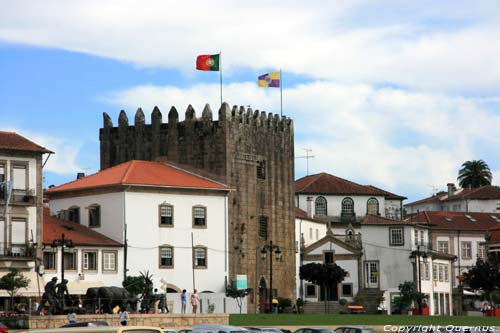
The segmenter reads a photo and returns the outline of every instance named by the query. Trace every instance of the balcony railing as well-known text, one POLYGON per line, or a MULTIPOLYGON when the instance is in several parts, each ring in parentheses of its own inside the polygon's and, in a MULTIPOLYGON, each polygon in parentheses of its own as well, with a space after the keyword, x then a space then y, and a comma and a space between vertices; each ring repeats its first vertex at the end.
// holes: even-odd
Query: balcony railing
POLYGON ((27 259, 35 257, 35 253, 34 248, 26 244, 10 244, 0 243, 0 259, 13 258, 25 258, 27 259))
MULTIPOLYGON (((36 197, 33 190, 13 190, 10 197, 10 201, 8 201, 12 204, 18 204, 22 203, 26 204, 31 205, 35 204, 35 199, 36 197)), ((0 203, 5 203, 5 201, 7 197, 7 193, 5 188, 4 188, 0 190, 0 203)))

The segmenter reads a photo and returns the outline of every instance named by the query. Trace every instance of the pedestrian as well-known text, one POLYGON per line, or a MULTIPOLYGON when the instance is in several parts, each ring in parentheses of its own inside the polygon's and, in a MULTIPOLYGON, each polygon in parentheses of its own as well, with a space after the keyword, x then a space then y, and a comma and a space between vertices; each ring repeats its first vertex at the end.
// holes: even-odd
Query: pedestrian
POLYGON ((195 314, 197 313, 197 309, 199 301, 199 296, 197 292, 197 289, 194 289, 194 291, 192 295, 191 295, 192 313, 195 314))
POLYGON ((77 322, 76 314, 74 310, 71 310, 68 314, 68 320, 70 324, 73 324, 77 322))
POLYGON ((184 289, 182 290, 181 299, 181 313, 184 314, 186 313, 187 299, 187 293, 186 289, 184 289))
POLYGON ((119 312, 119 314, 120 322, 121 326, 127 326, 128 321, 129 317, 129 315, 127 309, 123 309, 125 310, 119 312))
POLYGON ((488 310, 490 310, 491 309, 488 303, 489 302, 484 302, 483 306, 481 310, 481 311, 483 314, 483 316, 487 316, 488 312, 488 310))

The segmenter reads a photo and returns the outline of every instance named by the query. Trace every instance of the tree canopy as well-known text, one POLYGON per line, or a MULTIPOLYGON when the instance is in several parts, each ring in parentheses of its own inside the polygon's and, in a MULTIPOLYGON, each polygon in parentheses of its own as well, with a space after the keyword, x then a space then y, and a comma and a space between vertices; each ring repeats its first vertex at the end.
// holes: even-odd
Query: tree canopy
POLYGON ((491 291, 500 290, 500 267, 499 263, 492 261, 486 261, 480 258, 478 258, 475 266, 471 267, 467 272, 463 273, 463 282, 467 285, 474 290, 482 290, 487 292, 491 291))
POLYGON ((9 295, 10 295, 11 299, 11 306, 14 297, 19 289, 28 287, 31 281, 15 268, 11 268, 9 273, 0 278, 0 289, 6 290, 9 295))
POLYGON ((345 278, 346 272, 342 268, 335 264, 330 264, 310 263, 305 265, 300 266, 299 273, 301 279, 305 280, 317 285, 327 285, 325 286, 335 285, 339 283, 345 278))
POLYGON ((140 275, 142 276, 127 276, 126 279, 122 282, 122 286, 130 293, 132 297, 134 297, 142 293, 143 293, 145 286, 145 281, 144 276, 140 275))
POLYGON ((492 174, 489 167, 485 161, 481 160, 473 160, 471 161, 467 161, 463 163, 458 176, 459 185, 463 188, 476 188, 491 185, 492 179, 492 174))

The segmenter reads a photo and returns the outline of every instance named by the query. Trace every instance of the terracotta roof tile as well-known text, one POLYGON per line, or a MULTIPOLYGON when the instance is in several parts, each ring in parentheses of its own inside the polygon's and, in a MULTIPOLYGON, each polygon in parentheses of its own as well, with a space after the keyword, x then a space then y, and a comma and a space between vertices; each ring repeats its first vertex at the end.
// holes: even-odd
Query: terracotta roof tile
POLYGON ((361 225, 415 225, 418 224, 407 220, 396 220, 374 215, 368 215, 361 220, 361 225))
POLYGON ((500 214, 494 213, 482 213, 470 212, 466 213, 462 212, 445 212, 441 211, 437 212, 429 211, 425 211, 410 215, 407 219, 408 221, 422 223, 427 223, 432 229, 439 230, 449 230, 472 231, 486 231, 489 229, 500 226, 500 214))
POLYGON ((77 180, 46 190, 44 193, 51 194, 68 191, 107 187, 117 185, 135 185, 186 188, 196 188, 222 190, 230 190, 227 186, 165 163, 146 161, 132 160, 104 170, 77 180))
POLYGON ((426 203, 440 202, 441 200, 447 196, 447 192, 440 192, 435 195, 409 203, 405 204, 405 206, 411 206, 426 203))
POLYGON ((81 246, 99 246, 120 247, 123 245, 95 231, 77 223, 63 220, 51 215, 48 208, 44 208, 43 225, 43 244, 50 245, 54 239, 60 239, 62 234, 64 233, 66 239, 71 239, 74 245, 81 246))
POLYGON ((295 192, 302 194, 327 194, 350 195, 374 195, 383 196, 389 199, 396 199, 403 200, 407 198, 383 190, 371 185, 361 185, 351 181, 325 173, 321 173, 308 176, 296 180, 295 185, 295 192))
POLYGON ((471 189, 465 189, 447 198, 443 199, 443 201, 450 201, 466 199, 486 200, 491 199, 500 199, 500 186, 483 186, 483 187, 471 189))
POLYGON ((42 153, 53 153, 53 152, 39 145, 16 133, 12 132, 0 131, 0 149, 14 150, 35 152, 42 153))
POLYGON ((307 212, 299 208, 295 207, 294 209, 296 218, 308 220, 314 222, 322 223, 323 224, 327 223, 327 221, 316 218, 311 218, 307 216, 307 212))

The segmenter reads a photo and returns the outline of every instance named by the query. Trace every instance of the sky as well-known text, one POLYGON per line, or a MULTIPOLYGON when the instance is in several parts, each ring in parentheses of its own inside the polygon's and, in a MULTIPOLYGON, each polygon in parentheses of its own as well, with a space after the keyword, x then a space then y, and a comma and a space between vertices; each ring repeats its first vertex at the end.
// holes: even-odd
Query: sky
MULTIPOLYGON (((102 125, 102 113, 107 111, 116 125, 120 109, 126 111, 132 124, 136 109, 142 107, 149 124, 152 108, 157 105, 165 116, 174 105, 183 119, 184 110, 191 103, 199 115, 207 102, 214 111, 220 107, 219 73, 195 71, 196 55, 221 53, 223 81, 223 99, 231 105, 250 106, 253 110, 280 113, 280 89, 257 87, 258 75, 282 69, 283 113, 294 120, 296 157, 304 156, 308 148, 315 157, 309 160, 309 174, 326 172, 363 184, 371 184, 415 200, 445 189, 448 182, 455 182, 461 165, 466 160, 482 159, 491 167, 494 185, 500 181, 500 1, 379 1, 375 0, 323 1, 171 1, 166 0, 72 1, 0 0, 0 130, 15 131, 55 152, 45 166, 44 186, 57 185, 74 179, 77 172, 96 173, 99 169, 99 129, 102 125)), ((307 174, 305 158, 296 158, 296 179, 307 174)))

